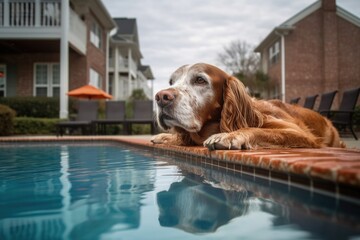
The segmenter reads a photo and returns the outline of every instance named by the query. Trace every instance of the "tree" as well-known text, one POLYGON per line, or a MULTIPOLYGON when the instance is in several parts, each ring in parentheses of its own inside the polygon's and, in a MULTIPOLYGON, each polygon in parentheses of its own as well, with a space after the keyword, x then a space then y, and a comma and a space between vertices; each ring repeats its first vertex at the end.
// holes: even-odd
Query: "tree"
POLYGON ((224 52, 218 54, 218 61, 225 66, 225 68, 233 74, 240 74, 246 77, 255 74, 259 67, 260 56, 253 51, 253 46, 245 41, 237 40, 231 42, 228 46, 224 46, 224 52))
POLYGON ((221 64, 225 66, 226 70, 243 82, 248 89, 251 95, 255 96, 259 98, 267 98, 272 95, 269 93, 272 92, 274 88, 274 85, 267 75, 260 71, 260 56, 252 50, 255 48, 250 44, 245 41, 236 40, 231 42, 228 46, 224 46, 224 52, 218 54, 218 60, 221 64))

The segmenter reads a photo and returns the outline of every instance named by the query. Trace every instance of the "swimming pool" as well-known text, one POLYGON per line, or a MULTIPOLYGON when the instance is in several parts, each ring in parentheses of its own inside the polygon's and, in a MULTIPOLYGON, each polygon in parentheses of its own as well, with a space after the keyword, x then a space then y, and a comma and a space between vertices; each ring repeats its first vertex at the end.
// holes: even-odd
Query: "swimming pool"
POLYGON ((0 146, 0 239, 348 239, 360 237, 360 211, 359 204, 342 200, 254 177, 229 171, 192 164, 174 157, 160 156, 152 151, 111 143, 70 143, 55 143, 57 144, 10 145, 4 144, 0 146))

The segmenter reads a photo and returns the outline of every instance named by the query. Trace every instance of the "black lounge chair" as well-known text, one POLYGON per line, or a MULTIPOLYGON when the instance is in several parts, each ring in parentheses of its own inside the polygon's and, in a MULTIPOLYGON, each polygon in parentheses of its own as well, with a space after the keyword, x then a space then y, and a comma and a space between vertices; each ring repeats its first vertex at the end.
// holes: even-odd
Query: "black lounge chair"
POLYGON ((318 111, 320 113, 325 116, 327 115, 323 113, 331 110, 331 107, 336 94, 339 91, 334 91, 322 94, 321 97, 319 106, 318 111))
POLYGON ((298 104, 298 103, 301 98, 299 97, 295 98, 294 98, 290 100, 290 104, 298 104))
POLYGON ((304 106, 304 108, 313 109, 315 104, 315 102, 318 96, 318 94, 312 96, 306 97, 304 104, 303 108, 304 106))
POLYGON ((155 134, 155 128, 153 114, 153 101, 147 100, 137 100, 133 102, 133 116, 132 118, 128 118, 126 119, 127 131, 128 134, 132 134, 132 124, 150 124, 151 128, 151 134, 155 134))
POLYGON ((98 133, 102 134, 106 134, 106 126, 109 125, 115 125, 122 124, 123 126, 123 131, 126 127, 125 126, 125 101, 107 101, 105 104, 105 115, 106 113, 105 119, 101 119, 94 121, 97 127, 98 133))
POLYGON ((98 102, 96 101, 79 101, 78 104, 78 113, 76 117, 76 120, 72 121, 68 121, 60 122, 57 125, 57 134, 58 136, 62 136, 65 132, 66 129, 69 129, 70 131, 74 129, 81 129, 81 133, 84 134, 93 134, 94 132, 94 126, 93 121, 97 119, 98 111, 98 102))
POLYGON ((344 130, 345 130, 347 126, 350 130, 355 139, 358 140, 357 136, 353 129, 353 118, 355 110, 356 105, 360 91, 360 88, 355 88, 357 89, 352 89, 344 92, 342 98, 340 105, 339 110, 335 111, 329 110, 331 111, 322 111, 321 113, 326 115, 331 120, 335 127, 337 127, 339 131, 344 130))

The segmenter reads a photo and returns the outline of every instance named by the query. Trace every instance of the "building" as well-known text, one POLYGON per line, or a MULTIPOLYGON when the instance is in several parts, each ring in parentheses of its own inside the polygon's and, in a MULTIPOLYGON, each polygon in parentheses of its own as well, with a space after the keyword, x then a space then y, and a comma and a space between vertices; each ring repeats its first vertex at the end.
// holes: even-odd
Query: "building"
POLYGON ((20 1, 12 0, 1 0, 0 6, 0 96, 46 96, 51 97, 60 96, 60 118, 68 118, 68 91, 86 84, 91 84, 103 89, 107 89, 107 54, 110 31, 116 26, 105 7, 100 0, 24 0, 20 1))
POLYGON ((153 91, 152 83, 154 79, 150 66, 142 65, 141 60, 143 57, 140 50, 139 38, 138 33, 136 19, 130 18, 113 18, 117 26, 117 32, 110 38, 109 83, 109 93, 113 95, 114 99, 125 100, 132 94, 133 90, 139 89, 143 89, 146 96, 150 99, 152 99, 153 91), (148 80, 151 80, 151 86, 148 85, 148 80))
POLYGON ((338 90, 339 92, 334 102, 334 108, 339 105, 343 91, 360 86, 360 19, 337 5, 335 0, 319 0, 278 26, 274 28, 264 40, 256 47, 255 51, 261 53, 261 68, 270 78, 278 83, 278 90, 273 93, 273 98, 279 98, 287 102, 296 97, 301 97, 300 106, 307 96, 338 90))

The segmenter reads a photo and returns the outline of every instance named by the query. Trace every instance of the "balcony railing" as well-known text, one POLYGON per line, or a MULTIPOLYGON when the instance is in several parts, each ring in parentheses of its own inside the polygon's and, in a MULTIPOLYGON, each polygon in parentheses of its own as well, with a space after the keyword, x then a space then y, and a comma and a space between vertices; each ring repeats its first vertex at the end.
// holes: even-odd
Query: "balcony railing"
POLYGON ((61 0, 0 0, 0 26, 9 27, 59 27, 61 24, 61 0))

